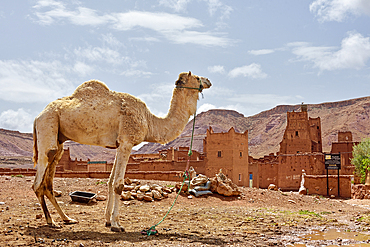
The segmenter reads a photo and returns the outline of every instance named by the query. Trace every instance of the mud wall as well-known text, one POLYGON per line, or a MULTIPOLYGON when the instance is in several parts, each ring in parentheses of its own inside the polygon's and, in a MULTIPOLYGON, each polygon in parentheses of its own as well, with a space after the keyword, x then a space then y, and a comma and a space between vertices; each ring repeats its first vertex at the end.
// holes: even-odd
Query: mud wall
MULTIPOLYGON (((322 195, 327 196, 327 175, 306 175, 305 178, 305 186, 308 191, 308 195, 322 195)), ((339 175, 339 197, 346 198, 351 198, 351 188, 352 184, 351 182, 355 176, 347 175, 339 175)), ((338 176, 333 175, 329 175, 329 196, 338 197, 338 176)))

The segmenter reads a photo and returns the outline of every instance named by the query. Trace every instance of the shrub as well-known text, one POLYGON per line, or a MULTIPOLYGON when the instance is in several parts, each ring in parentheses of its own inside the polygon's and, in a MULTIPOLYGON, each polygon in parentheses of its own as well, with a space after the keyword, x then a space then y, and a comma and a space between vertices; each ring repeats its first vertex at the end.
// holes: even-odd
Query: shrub
POLYGON ((356 174, 360 176, 361 180, 361 183, 364 183, 366 178, 367 171, 369 171, 370 169, 370 139, 366 138, 357 145, 356 144, 353 148, 353 153, 352 151, 353 158, 351 159, 351 163, 355 166, 355 170, 356 174))

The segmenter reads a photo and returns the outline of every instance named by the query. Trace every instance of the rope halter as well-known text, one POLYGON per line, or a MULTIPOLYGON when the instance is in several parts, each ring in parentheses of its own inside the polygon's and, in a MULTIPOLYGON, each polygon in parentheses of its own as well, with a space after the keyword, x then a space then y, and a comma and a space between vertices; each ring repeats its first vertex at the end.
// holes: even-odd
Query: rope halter
POLYGON ((198 77, 197 79, 199 82, 200 83, 199 88, 193 87, 188 87, 177 85, 176 88, 181 88, 192 89, 197 90, 202 94, 202 98, 204 98, 202 91, 204 88, 204 87, 200 78, 198 77))

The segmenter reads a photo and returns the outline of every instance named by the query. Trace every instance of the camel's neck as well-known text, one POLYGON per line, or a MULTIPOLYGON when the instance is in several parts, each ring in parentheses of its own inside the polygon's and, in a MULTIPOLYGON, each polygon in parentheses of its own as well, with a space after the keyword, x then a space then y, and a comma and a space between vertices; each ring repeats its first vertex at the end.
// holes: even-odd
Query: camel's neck
POLYGON ((191 115, 195 113, 196 111, 198 95, 198 91, 190 89, 179 89, 175 88, 173 94, 169 111, 166 117, 162 118, 157 117, 153 115, 150 116, 149 129, 145 141, 152 142, 163 143, 161 144, 167 143, 173 140, 180 135, 188 121, 191 115))

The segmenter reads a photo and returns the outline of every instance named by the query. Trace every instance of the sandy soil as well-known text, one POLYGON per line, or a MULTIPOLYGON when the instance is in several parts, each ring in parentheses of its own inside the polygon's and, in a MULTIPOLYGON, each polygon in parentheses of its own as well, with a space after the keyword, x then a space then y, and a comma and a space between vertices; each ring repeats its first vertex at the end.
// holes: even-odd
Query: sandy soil
MULTIPOLYGON (((172 210, 164 221, 156 227, 159 234, 148 236, 139 232, 156 224, 162 219, 173 202, 176 194, 172 193, 167 199, 151 202, 135 201, 121 201, 120 219, 122 226, 126 228, 124 233, 114 233, 105 227, 104 212, 106 201, 94 201, 87 204, 74 202, 70 198, 69 193, 77 190, 91 192, 106 196, 107 192, 106 180, 69 178, 55 178, 54 189, 63 192, 62 196, 57 198, 67 215, 78 220, 78 224, 64 225, 52 205, 48 201, 48 207, 55 221, 60 224, 62 228, 52 228, 48 227, 38 201, 31 188, 33 177, 18 177, 0 176, 0 246, 304 246, 335 245, 370 246, 370 202, 366 200, 350 200, 332 199, 316 196, 304 196, 289 192, 272 191, 250 188, 242 188, 243 196, 229 198, 218 195, 207 196, 189 199, 187 194, 181 194, 172 210)), ((175 183, 154 181, 163 185, 172 185, 175 183)))

